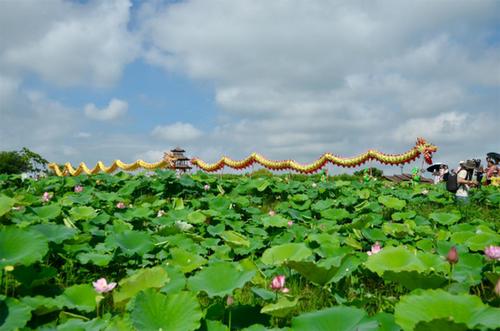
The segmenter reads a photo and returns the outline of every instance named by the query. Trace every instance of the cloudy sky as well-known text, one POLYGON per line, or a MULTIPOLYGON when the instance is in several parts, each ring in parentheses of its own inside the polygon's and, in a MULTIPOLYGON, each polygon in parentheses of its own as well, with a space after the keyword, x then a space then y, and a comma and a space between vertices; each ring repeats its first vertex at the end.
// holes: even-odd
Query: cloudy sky
POLYGON ((56 162, 94 162, 118 159, 128 162, 141 158, 150 161, 159 160, 164 151, 180 144, 191 155, 213 162, 224 154, 238 159, 257 151, 272 159, 293 159, 308 163, 326 151, 348 157, 373 147, 388 153, 403 152, 412 147, 417 136, 422 136, 441 148, 433 159, 453 163, 465 158, 482 157, 489 151, 500 152, 498 129, 500 122, 500 1, 404 1, 246 0, 138 1, 116 0, 97 1, 27 0, 0 0, 0 150, 15 150, 25 146, 56 162))

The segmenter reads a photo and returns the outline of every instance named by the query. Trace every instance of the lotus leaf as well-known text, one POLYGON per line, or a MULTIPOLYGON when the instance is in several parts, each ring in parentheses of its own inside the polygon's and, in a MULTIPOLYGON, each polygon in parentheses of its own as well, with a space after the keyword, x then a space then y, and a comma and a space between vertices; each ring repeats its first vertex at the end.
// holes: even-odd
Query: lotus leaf
POLYGON ((0 217, 10 212, 15 203, 15 200, 11 198, 1 195, 0 198, 0 217))
POLYGON ((73 207, 70 211, 70 216, 71 214, 73 220, 89 220, 97 216, 97 213, 94 208, 87 206, 82 206, 80 207, 73 207))
POLYGON ((31 317, 31 312, 32 308, 26 304, 21 302, 16 299, 12 298, 7 298, 1 295, 0 296, 0 331, 6 331, 17 330, 24 327, 31 317))
POLYGON ((392 209, 398 210, 402 210, 406 205, 406 201, 405 200, 401 200, 397 198, 389 196, 379 196, 378 201, 386 207, 392 209))
POLYGON ((185 250, 180 248, 174 248, 169 251, 172 255, 172 259, 170 261, 171 264, 180 268, 183 273, 188 273, 196 269, 205 264, 206 264, 207 260, 198 255, 185 250))
POLYGON ((305 260, 312 255, 312 251, 305 244, 301 243, 289 243, 272 247, 267 249, 263 254, 261 259, 263 263, 270 265, 280 265, 288 261, 301 261, 305 260))
POLYGON ((45 236, 35 231, 28 230, 11 227, 6 227, 0 230, 0 269, 2 269, 6 266, 19 264, 28 265, 40 260, 44 257, 48 250, 48 242, 45 236))
POLYGON ((202 212, 198 211, 194 211, 194 212, 189 213, 186 218, 187 222, 191 223, 192 224, 200 224, 205 222, 206 221, 206 217, 202 212))
POLYGON ((216 262, 200 271, 188 279, 188 288, 194 291, 205 291, 209 297, 230 295, 235 289, 243 287, 246 283, 252 279, 255 274, 255 270, 244 270, 243 267, 236 263, 224 262, 216 262))
POLYGON ((457 222, 461 219, 461 215, 456 213, 440 213, 436 212, 429 215, 429 217, 434 221, 440 224, 445 225, 449 225, 453 224, 457 222))
POLYGON ((149 331, 166 330, 183 330, 187 331, 199 329, 200 321, 203 315, 195 295, 188 292, 183 292, 167 295, 149 289, 138 294, 135 300, 133 310, 131 316, 134 326, 139 330, 149 331))
POLYGON ((368 269, 382 276, 387 271, 399 272, 402 271, 409 271, 424 272, 429 270, 427 266, 422 262, 416 254, 403 247, 387 247, 382 249, 379 253, 369 256, 365 264, 368 269))
POLYGON ((170 280, 167 272, 161 267, 157 266, 152 268, 139 270, 134 274, 120 281, 119 284, 118 289, 114 291, 113 296, 114 302, 119 303, 131 298, 141 291, 150 288, 161 288, 170 280))
POLYGON ((437 290, 428 290, 402 297, 395 308, 395 321, 405 330, 412 330, 421 322, 427 323, 428 327, 433 328, 432 322, 436 321, 439 326, 442 318, 455 324, 464 324, 470 329, 474 329, 484 327, 491 329, 495 329, 500 328, 500 308, 493 308, 483 304, 480 298, 468 294, 454 295, 439 289, 437 290))
POLYGON ((68 288, 58 297, 58 301, 63 305, 69 308, 75 309, 86 312, 93 312, 96 308, 96 299, 97 293, 91 285, 87 284, 82 284, 80 285, 75 285, 68 288))
POLYGON ((349 213, 346 209, 338 208, 334 208, 332 209, 328 209, 321 211, 321 216, 326 219, 337 221, 338 220, 342 220, 348 218, 349 218, 350 214, 349 213))
POLYGON ((329 331, 333 330, 340 331, 372 330, 374 331, 379 329, 379 323, 375 320, 369 319, 365 311, 357 308, 344 306, 338 306, 334 307, 312 312, 302 314, 292 319, 292 329, 299 331, 329 331))
POLYGON ((66 240, 74 237, 77 232, 77 230, 73 228, 69 228, 61 225, 53 224, 37 224, 30 228, 37 232, 38 232, 46 237, 47 240, 57 243, 60 243, 66 240))
POLYGON ((237 232, 233 231, 223 231, 220 235, 220 236, 229 246, 234 247, 239 247, 241 246, 246 247, 250 247, 250 243, 248 239, 243 235, 237 232))
POLYGON ((120 233, 116 234, 106 242, 110 242, 113 238, 118 247, 120 247, 126 255, 131 256, 135 254, 141 255, 146 253, 150 251, 154 246, 151 236, 147 232, 139 231, 127 230, 120 233))
POLYGON ((61 208, 59 204, 57 204, 53 203, 48 205, 36 208, 33 209, 37 215, 41 218, 45 220, 49 220, 53 219, 57 217, 61 214, 61 208))
POLYGON ((262 308, 260 312, 266 314, 272 315, 273 316, 282 318, 285 317, 290 314, 291 311, 297 306, 299 299, 300 298, 296 298, 293 300, 289 300, 284 297, 280 297, 276 303, 269 304, 263 307, 262 308))

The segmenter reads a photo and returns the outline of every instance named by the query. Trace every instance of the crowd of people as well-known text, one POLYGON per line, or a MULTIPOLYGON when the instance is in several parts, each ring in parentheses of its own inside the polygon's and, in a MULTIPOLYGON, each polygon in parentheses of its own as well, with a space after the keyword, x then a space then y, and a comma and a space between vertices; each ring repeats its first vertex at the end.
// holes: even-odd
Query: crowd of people
POLYGON ((447 189, 455 194, 456 199, 459 201, 464 201, 468 200, 469 192, 470 188, 485 185, 491 185, 493 178, 500 176, 500 170, 499 166, 500 158, 500 154, 494 153, 489 153, 486 159, 487 166, 485 167, 481 166, 481 160, 477 159, 472 159, 464 161, 460 161, 458 168, 450 170, 446 164, 435 164, 427 169, 432 172, 434 184, 438 184, 445 181, 447 189))

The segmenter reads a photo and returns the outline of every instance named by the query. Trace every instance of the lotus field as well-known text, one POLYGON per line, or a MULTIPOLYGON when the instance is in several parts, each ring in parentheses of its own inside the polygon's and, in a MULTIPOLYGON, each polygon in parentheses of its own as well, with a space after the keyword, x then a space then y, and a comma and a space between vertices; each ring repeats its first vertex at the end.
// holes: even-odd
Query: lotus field
POLYGON ((249 330, 495 330, 500 328, 500 189, 487 186, 475 191, 469 204, 457 205, 444 187, 410 183, 394 184, 381 180, 361 181, 356 177, 340 177, 286 175, 262 176, 193 174, 178 176, 173 171, 159 171, 153 174, 126 174, 44 178, 37 181, 16 176, 0 176, 0 330, 249 330))

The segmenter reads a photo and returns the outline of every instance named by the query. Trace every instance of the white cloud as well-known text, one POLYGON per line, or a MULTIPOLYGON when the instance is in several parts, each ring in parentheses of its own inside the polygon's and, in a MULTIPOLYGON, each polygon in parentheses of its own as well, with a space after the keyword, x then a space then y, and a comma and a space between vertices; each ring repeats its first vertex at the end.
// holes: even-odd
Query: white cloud
POLYGON ((2 1, 0 7, 0 69, 21 73, 28 72, 37 74, 45 80, 63 86, 85 85, 98 86, 110 86, 120 78, 123 67, 137 57, 140 47, 138 38, 127 29, 130 17, 129 11, 132 4, 127 0, 98 1, 85 4, 80 4, 64 1, 53 0, 37 2, 2 1))
POLYGON ((109 103, 107 107, 100 109, 96 107, 93 103, 87 104, 84 108, 85 115, 90 118, 101 121, 107 121, 116 119, 124 115, 127 111, 128 107, 128 103, 122 100, 113 98, 109 103))
POLYGON ((78 132, 75 136, 76 138, 80 138, 85 139, 89 138, 93 135, 87 132, 78 132))
POLYGON ((140 159, 141 159, 147 162, 157 162, 163 159, 163 158, 165 151, 157 150, 147 150, 149 151, 142 152, 135 155, 135 159, 139 160, 140 159))
POLYGON ((214 131, 203 140, 203 144, 213 146, 209 155, 218 152, 236 157, 243 157, 256 150, 275 158, 294 158, 308 161, 327 151, 349 156, 374 148, 390 153, 397 153, 413 146, 416 137, 421 135, 442 147, 439 153, 443 158, 458 159, 466 157, 462 153, 483 153, 493 146, 484 144, 484 137, 496 132, 489 122, 498 118, 498 90, 500 86, 500 47, 493 41, 497 23, 500 19, 500 3, 493 1, 472 2, 466 1, 416 2, 412 1, 345 2, 331 1, 239 1, 223 0, 215 2, 192 0, 150 10, 143 15, 143 27, 151 42, 145 58, 168 71, 178 71, 198 80, 208 81, 214 86, 216 102, 223 112, 214 131), (468 139, 459 150, 453 146, 463 135, 468 139))
POLYGON ((181 142, 194 140, 202 136, 203 132, 196 128, 192 124, 188 123, 177 122, 169 125, 157 126, 153 129, 152 134, 154 137, 168 141, 177 142, 181 142))

